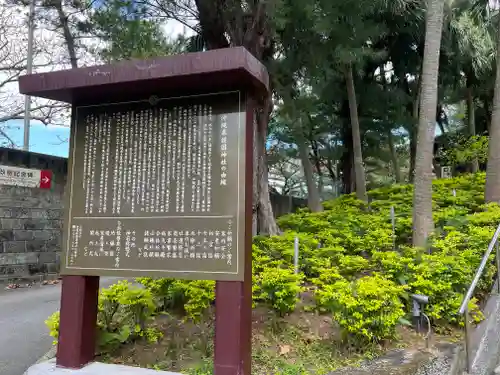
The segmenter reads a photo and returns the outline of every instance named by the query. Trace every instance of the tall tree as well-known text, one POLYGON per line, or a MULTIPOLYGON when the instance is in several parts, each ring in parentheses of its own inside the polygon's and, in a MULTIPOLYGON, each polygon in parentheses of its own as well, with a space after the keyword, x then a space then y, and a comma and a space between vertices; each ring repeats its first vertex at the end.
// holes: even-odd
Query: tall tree
POLYGON ((485 195, 485 201, 500 203, 500 18, 497 14, 497 44, 496 67, 496 75, 494 91, 493 105, 493 109, 489 135, 488 157, 486 174, 485 195))
POLYGON ((444 0, 427 0, 425 40, 421 81, 421 93, 415 168, 415 178, 413 210, 413 242, 414 246, 424 247, 434 227, 432 211, 433 148, 436 123, 437 94, 438 85, 439 61, 443 23, 444 0))
MULTIPOLYGON (((258 0, 246 3, 236 0, 195 0, 198 11, 200 30, 208 49, 214 49, 232 46, 243 46, 258 59, 266 65, 271 64, 274 56, 273 32, 270 21, 271 8, 265 0, 258 0)), ((275 220, 269 194, 268 171, 266 156, 267 127, 273 106, 272 96, 261 98, 255 111, 256 121, 255 156, 255 176, 256 182, 254 197, 254 208, 257 214, 258 231, 272 235, 278 234, 279 230, 275 220)))
POLYGON ((350 112, 351 127, 354 156, 354 163, 356 194, 359 200, 367 201, 366 183, 365 170, 363 162, 363 158, 361 142, 361 136, 358 113, 358 108, 354 81, 352 64, 347 64, 345 67, 345 73, 347 90, 347 94, 350 112))

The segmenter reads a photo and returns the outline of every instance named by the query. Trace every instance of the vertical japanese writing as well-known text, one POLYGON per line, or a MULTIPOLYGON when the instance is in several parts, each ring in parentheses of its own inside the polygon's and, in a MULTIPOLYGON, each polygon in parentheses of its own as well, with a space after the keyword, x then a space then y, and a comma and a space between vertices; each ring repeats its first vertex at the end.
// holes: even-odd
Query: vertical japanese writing
POLYGON ((145 211, 145 202, 146 180, 146 175, 147 153, 147 138, 146 140, 147 135, 145 123, 145 111, 141 111, 140 116, 140 120, 139 122, 141 130, 140 140, 141 144, 141 151, 139 163, 140 167, 140 199, 141 211, 145 211))
POLYGON ((196 161, 196 199, 195 197, 196 205, 196 211, 199 212, 201 211, 201 195, 202 177, 203 179, 202 170, 202 163, 203 143, 203 117, 202 106, 198 104, 197 109, 197 123, 195 137, 196 135, 196 149, 197 151, 195 155, 196 161))
POLYGON ((116 230, 116 247, 115 256, 114 261, 115 259, 115 265, 114 263, 115 268, 119 268, 120 266, 121 241, 122 229, 122 222, 118 219, 116 230))
POLYGON ((124 247, 125 257, 130 258, 131 256, 131 251, 136 249, 136 231, 134 230, 128 230, 126 231, 125 232, 125 245, 124 247))
POLYGON ((91 117, 91 124, 90 137, 91 141, 90 156, 89 154, 90 159, 89 174, 90 172, 89 185, 89 214, 93 213, 94 206, 95 188, 95 172, 97 160, 96 159, 97 130, 96 119, 93 114, 91 117))
POLYGON ((209 213, 211 211, 212 195, 212 155, 213 133, 213 123, 212 108, 213 107, 209 106, 208 111, 208 141, 207 139, 208 146, 207 157, 208 161, 207 174, 207 189, 206 193, 207 195, 206 199, 207 203, 206 208, 209 213))
POLYGON ((118 125, 119 134, 117 140, 117 148, 119 156, 118 163, 118 179, 117 200, 117 213, 120 214, 121 210, 122 201, 124 184, 123 182, 124 172, 124 138, 124 114, 119 112, 118 116, 119 120, 118 125))
POLYGON ((180 142, 181 143, 180 150, 180 178, 177 183, 179 184, 181 193, 180 196, 180 204, 179 211, 180 213, 184 212, 185 206, 185 184, 186 180, 185 176, 186 172, 187 156, 187 134, 189 130, 188 124, 187 111, 186 107, 181 107, 181 118, 180 127, 181 131, 180 142))
POLYGON ((130 208, 131 199, 133 195, 132 191, 133 191, 132 185, 133 169, 134 162, 133 159, 133 139, 132 135, 133 127, 132 116, 133 118, 133 111, 128 111, 126 118, 126 133, 125 137, 124 142, 126 146, 126 165, 125 172, 126 170, 125 183, 125 192, 124 201, 128 204, 130 208))
POLYGON ((108 212, 108 195, 109 187, 110 165, 111 141, 111 128, 110 117, 106 115, 104 123, 105 132, 104 151, 103 150, 104 156, 103 160, 104 166, 104 184, 103 205, 103 212, 106 213, 108 212))
POLYGON ((201 211, 204 212, 206 211, 206 201, 207 179, 207 174, 208 154, 208 140, 207 133, 208 123, 207 125, 208 117, 208 109, 206 105, 203 105, 202 116, 203 116, 202 129, 202 143, 203 147, 201 165, 202 170, 201 187, 201 211))
POLYGON ((89 165, 91 161, 91 138, 90 131, 91 127, 90 122, 91 121, 89 116, 85 116, 85 126, 84 147, 83 164, 84 162, 83 173, 83 187, 85 194, 85 214, 89 214, 90 188, 90 172, 91 166, 89 165))
POLYGON ((82 234, 82 226, 80 225, 72 225, 71 228, 71 239, 69 255, 69 264, 72 265, 75 263, 76 259, 78 256, 78 251, 82 234))
POLYGON ((230 220, 228 220, 228 227, 226 243, 227 243, 227 249, 225 245, 224 251, 226 254, 227 264, 230 265, 232 264, 232 255, 233 235, 233 222, 230 218, 230 220))
POLYGON ((133 161, 132 174, 132 187, 131 208, 131 213, 134 214, 135 212, 135 206, 138 202, 137 201, 137 192, 139 188, 139 179, 138 181, 139 166, 140 164, 138 160, 137 160, 140 154, 139 143, 139 133, 138 135, 139 130, 137 124, 137 118, 138 114, 135 110, 131 118, 132 123, 133 135, 133 156, 132 163, 133 161))
POLYGON ((168 212, 170 209, 170 202, 171 192, 170 188, 171 184, 172 172, 172 139, 173 135, 172 130, 172 117, 171 113, 167 114, 169 115, 165 114, 166 128, 166 133, 164 141, 167 145, 167 150, 166 154, 167 159, 166 163, 166 172, 165 181, 164 188, 165 186, 167 196, 166 197, 165 208, 164 212, 168 212))
POLYGON ((180 118, 179 120, 180 115, 180 111, 179 107, 175 107, 173 111, 174 118, 173 125, 174 135, 173 139, 174 143, 174 161, 175 169, 176 191, 176 212, 180 212, 181 204, 181 190, 179 182, 180 178, 180 173, 181 169, 180 166, 181 161, 180 159, 181 153, 180 118))
POLYGON ((151 145, 152 157, 149 162, 150 166, 151 175, 150 176, 150 185, 151 195, 150 208, 150 212, 157 212, 156 207, 157 195, 156 197, 157 177, 157 158, 161 155, 157 152, 158 138, 157 136, 158 132, 158 119, 156 111, 154 109, 150 111, 151 115, 151 145))
POLYGON ((221 117, 221 122, 220 126, 221 130, 220 141, 220 185, 225 187, 227 184, 227 115, 223 114, 221 117))
POLYGON ((227 115, 223 114, 220 119, 221 123, 220 128, 221 126, 220 145, 220 158, 221 162, 220 173, 220 186, 227 186, 227 115))

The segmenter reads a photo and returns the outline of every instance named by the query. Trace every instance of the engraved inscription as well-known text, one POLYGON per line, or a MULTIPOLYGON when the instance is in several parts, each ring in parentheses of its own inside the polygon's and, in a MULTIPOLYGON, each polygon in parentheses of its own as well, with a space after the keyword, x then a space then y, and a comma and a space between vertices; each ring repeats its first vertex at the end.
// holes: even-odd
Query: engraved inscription
POLYGON ((148 98, 139 102, 77 108, 72 135, 75 140, 72 149, 72 165, 70 186, 69 223, 66 238, 67 247, 63 273, 103 275, 121 273, 132 276, 148 274, 160 276, 230 280, 242 280, 242 255, 244 234, 245 124, 240 108, 240 96, 238 92, 175 99, 155 98, 154 103, 148 98))

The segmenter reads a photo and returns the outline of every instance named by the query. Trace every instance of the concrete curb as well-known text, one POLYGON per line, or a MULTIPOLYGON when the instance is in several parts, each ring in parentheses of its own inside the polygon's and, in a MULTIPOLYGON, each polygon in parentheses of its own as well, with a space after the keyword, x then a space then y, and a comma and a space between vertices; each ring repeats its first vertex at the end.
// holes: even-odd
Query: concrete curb
POLYGON ((57 345, 53 345, 50 350, 37 360, 35 363, 36 364, 47 361, 56 357, 57 347, 57 345))
POLYGON ((46 274, 19 276, 0 276, 0 286, 10 284, 32 284, 41 283, 44 281, 51 281, 59 279, 60 275, 55 273, 53 274, 46 274))
POLYGON ((448 375, 458 375, 462 374, 465 370, 465 354, 464 349, 461 345, 456 347, 453 351, 453 353, 450 362, 450 367, 448 373, 448 375))

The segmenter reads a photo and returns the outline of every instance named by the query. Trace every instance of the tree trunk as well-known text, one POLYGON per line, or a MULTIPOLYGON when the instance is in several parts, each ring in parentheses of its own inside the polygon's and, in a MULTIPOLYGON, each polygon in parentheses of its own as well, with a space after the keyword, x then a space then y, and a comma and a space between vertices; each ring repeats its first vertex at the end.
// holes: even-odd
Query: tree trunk
POLYGON ((409 144, 410 152, 410 163, 408 179, 410 183, 414 183, 415 171, 416 154, 417 146, 417 138, 416 129, 410 129, 409 134, 409 140, 410 146, 409 144))
POLYGON ((393 136, 391 130, 389 130, 388 133, 388 142, 391 155, 393 170, 396 183, 400 183, 402 181, 401 174, 397 152, 394 145, 393 136))
MULTIPOLYGON (((472 137, 476 135, 475 120, 475 109, 473 92, 472 88, 469 84, 467 90, 467 109, 468 123, 469 135, 472 137)), ((475 173, 479 171, 479 163, 477 158, 474 158, 471 163, 471 172, 475 173)))
POLYGON ((347 100, 343 100, 341 110, 342 127, 341 132, 343 152, 340 159, 340 169, 342 186, 341 191, 342 194, 351 194, 354 190, 354 182, 352 177, 353 165, 353 155, 352 134, 349 116, 349 105, 347 100))
POLYGON ((258 110, 257 119, 257 132, 256 136, 257 150, 257 163, 258 193, 258 201, 256 202, 258 217, 258 228, 260 234, 276 235, 280 233, 274 217, 272 205, 270 199, 268 179, 268 171, 266 147, 267 133, 267 128, 269 120, 269 103, 270 97, 263 106, 263 109, 258 110))
POLYGON ((415 173, 416 151, 417 149, 417 138, 419 115, 419 111, 421 92, 421 78, 420 75, 417 79, 417 90, 415 99, 413 103, 413 112, 412 114, 414 122, 411 126, 409 133, 410 141, 410 159, 409 182, 413 184, 415 173))
MULTIPOLYGON (((257 7, 252 15, 243 11, 241 2, 234 2, 206 0, 195 0, 201 32, 208 49, 217 49, 232 46, 243 46, 258 59, 264 63, 273 59, 273 45, 270 41, 269 22, 267 22, 266 8, 263 2, 257 7), (244 33, 241 27, 246 22, 253 27, 244 33), (231 43, 227 40, 226 34, 231 35, 231 43)), ((272 98, 268 97, 259 105, 257 116, 256 152, 258 187, 258 196, 254 196, 254 207, 257 211, 259 233, 275 235, 279 232, 273 212, 269 194, 267 157, 266 152, 267 127, 269 121, 270 109, 272 109, 272 98)), ((269 82, 273 82, 272 76, 269 82)))
POLYGON ((500 203, 500 21, 497 27, 497 47, 496 70, 496 76, 494 92, 492 117, 490 127, 489 137, 488 158, 486 172, 485 195, 485 201, 500 203))
POLYGON ((326 162, 326 167, 328 171, 328 174, 332 182, 332 187, 335 186, 337 186, 338 182, 337 178, 336 173, 334 170, 334 167, 331 159, 329 157, 326 162))
POLYGON ((484 104, 484 108, 486 120, 486 130, 488 133, 489 134, 491 128, 491 124, 490 105, 490 101, 485 97, 483 102, 484 104))
POLYGON ((62 29, 64 38, 67 48, 70 61, 71 68, 75 69, 78 68, 78 60, 76 54, 76 48, 75 39, 70 29, 68 21, 68 17, 65 13, 63 9, 62 0, 53 1, 53 5, 56 10, 58 14, 58 18, 60 25, 59 25, 62 29))
POLYGON ((303 167, 304 175, 306 182, 308 194, 308 206, 312 212, 319 212, 323 210, 318 189, 316 184, 314 180, 313 167, 309 158, 309 152, 304 138, 300 136, 298 138, 298 144, 299 154, 301 161, 303 167))
POLYGON ((436 120, 437 97, 440 48, 443 22, 443 16, 444 0, 427 0, 425 43, 421 81, 421 95, 416 157, 415 168, 415 177, 413 211, 413 246, 425 247, 429 236, 433 230, 434 226, 432 214, 432 184, 433 148, 436 120))
POLYGON ((352 70, 352 65, 348 65, 346 68, 345 75, 350 113, 354 158, 354 168, 356 188, 356 194, 359 200, 367 201, 366 184, 362 153, 360 129, 358 115, 357 105, 354 82, 352 70))
POLYGON ((323 192, 323 171, 321 165, 321 160, 318 148, 318 144, 317 141, 313 140, 312 139, 311 143, 314 159, 314 163, 316 170, 317 175, 318 173, 318 181, 317 188, 319 196, 321 196, 323 192))

